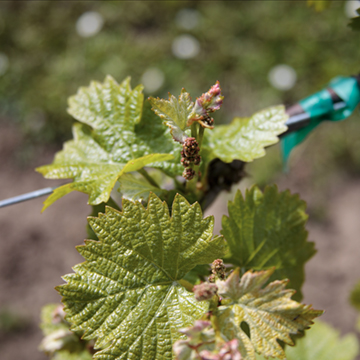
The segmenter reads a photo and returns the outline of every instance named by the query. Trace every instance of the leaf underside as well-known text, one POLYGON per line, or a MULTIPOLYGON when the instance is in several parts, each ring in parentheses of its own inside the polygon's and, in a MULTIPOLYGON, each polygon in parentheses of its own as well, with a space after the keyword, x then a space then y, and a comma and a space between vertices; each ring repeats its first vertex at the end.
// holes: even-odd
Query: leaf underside
POLYGON ((204 147, 209 154, 209 161, 215 158, 218 158, 227 163, 237 160, 248 162, 265 155, 265 147, 272 145, 278 142, 278 135, 286 131, 288 126, 284 125, 288 118, 284 106, 276 106, 259 112, 248 118, 235 118, 229 125, 218 125, 211 131, 206 132, 204 147))
POLYGON ((77 248, 80 253, 87 261, 74 267, 75 274, 65 275, 64 280, 68 283, 57 288, 63 298, 67 315, 66 319, 72 324, 72 331, 85 330, 84 339, 96 339, 95 347, 102 350, 95 354, 96 359, 110 360, 121 359, 173 359, 172 346, 175 341, 184 337, 177 329, 189 326, 207 310, 207 303, 197 302, 192 293, 188 292, 180 283, 185 274, 197 265, 209 263, 224 253, 224 242, 221 236, 212 239, 214 219, 210 217, 203 219, 201 209, 198 202, 191 206, 182 196, 177 195, 174 200, 170 219, 168 205, 152 194, 146 209, 140 204, 123 199, 123 213, 107 207, 106 214, 100 214, 98 218, 89 218, 89 222, 100 241, 86 241, 86 245, 77 248))
POLYGON ((219 307, 218 312, 218 319, 220 331, 227 341, 236 338, 239 343, 239 350, 244 360, 255 360, 255 352, 265 356, 285 359, 285 354, 277 339, 287 344, 294 345, 290 335, 306 329, 312 324, 312 320, 321 315, 324 311, 314 310, 308 305, 301 304, 291 299, 295 291, 285 289, 288 281, 284 280, 272 282, 263 288, 264 284, 268 281, 274 269, 257 272, 248 271, 239 279, 239 268, 230 275, 226 281, 217 281, 218 293, 229 302, 219 307), (250 338, 241 327, 242 322, 246 323, 250 330, 250 338))
POLYGON ((223 261, 248 270, 262 270, 275 267, 275 271, 270 280, 281 279, 290 279, 289 286, 297 291, 294 297, 298 301, 302 299, 301 287, 304 281, 304 264, 315 254, 314 243, 307 241, 307 233, 305 226, 308 217, 305 211, 306 206, 305 202, 299 199, 298 195, 292 195, 289 191, 279 192, 276 186, 268 186, 263 193, 255 186, 246 192, 245 197, 238 191, 233 202, 229 202, 228 206, 229 216, 223 216, 221 233, 226 239, 229 250, 223 261))
POLYGON ((74 190, 82 191, 89 194, 89 204, 95 205, 108 200, 112 189, 120 176, 125 173, 138 170, 143 167, 150 164, 171 176, 181 175, 182 168, 180 162, 180 147, 172 141, 170 135, 166 136, 167 128, 162 124, 160 119, 151 112, 149 104, 143 102, 142 85, 131 90, 129 77, 119 85, 114 79, 108 76, 103 83, 92 82, 89 87, 80 88, 77 94, 69 99, 69 113, 83 124, 75 124, 73 128, 74 139, 65 143, 63 150, 56 154, 54 161, 51 165, 42 166, 36 170, 47 178, 54 179, 74 179, 72 183, 57 188, 45 203, 45 208, 64 195, 74 190))
POLYGON ((166 191, 150 184, 146 179, 138 178, 131 174, 124 174, 119 180, 120 185, 119 190, 124 198, 131 200, 143 200, 147 201, 147 200, 151 191, 152 192, 159 196, 166 191))

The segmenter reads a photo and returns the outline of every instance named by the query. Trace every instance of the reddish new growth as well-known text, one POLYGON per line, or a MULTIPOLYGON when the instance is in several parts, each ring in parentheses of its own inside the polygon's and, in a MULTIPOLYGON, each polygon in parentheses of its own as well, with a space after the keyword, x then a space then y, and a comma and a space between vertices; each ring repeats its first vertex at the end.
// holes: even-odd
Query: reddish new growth
POLYGON ((219 110, 223 102, 223 97, 221 93, 220 83, 217 80, 216 84, 211 87, 209 91, 203 94, 198 98, 197 98, 192 112, 190 115, 187 125, 190 125, 194 122, 199 122, 202 127, 213 129, 214 125, 214 120, 208 114, 218 110, 219 110))
POLYGON ((206 112, 213 112, 220 109, 221 106, 223 102, 223 97, 221 94, 221 90, 219 81, 217 81, 210 89, 209 91, 203 94, 196 100, 196 104, 206 110, 206 112))
POLYGON ((194 295, 196 300, 199 301, 210 300, 216 293, 218 289, 216 285, 209 283, 205 282, 198 285, 195 285, 193 289, 194 295))
POLYGON ((186 168, 183 173, 183 177, 188 180, 191 180, 195 175, 195 171, 188 167, 192 165, 190 164, 199 165, 201 158, 198 154, 200 150, 199 146, 195 138, 191 137, 186 139, 183 144, 183 148, 181 152, 182 159, 181 160, 182 165, 186 168))
POLYGON ((223 344, 218 353, 215 353, 208 350, 204 350, 199 353, 201 360, 241 360, 243 359, 238 349, 239 345, 239 341, 236 339, 234 339, 230 341, 223 344))

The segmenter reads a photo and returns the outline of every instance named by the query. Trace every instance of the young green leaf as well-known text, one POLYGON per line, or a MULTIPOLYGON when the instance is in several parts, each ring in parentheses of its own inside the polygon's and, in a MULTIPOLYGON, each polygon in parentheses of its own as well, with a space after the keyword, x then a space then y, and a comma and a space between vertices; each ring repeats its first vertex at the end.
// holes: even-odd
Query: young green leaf
POLYGON ((286 347, 285 351, 287 360, 354 360, 358 354, 359 350, 359 346, 357 338, 355 334, 348 334, 340 339, 339 332, 326 323, 317 320, 305 336, 296 341, 296 346, 292 347, 286 347))
POLYGON ((360 311, 360 282, 358 282, 352 290, 350 296, 350 301, 353 306, 359 311, 360 311))
POLYGON ((262 270, 272 267, 276 269, 271 280, 288 278, 291 285, 297 292, 294 298, 301 301, 302 296, 301 289, 304 279, 304 264, 315 254, 314 243, 307 241, 307 232, 305 228, 305 224, 308 217, 305 211, 306 204, 296 195, 291 195, 289 191, 279 192, 276 186, 268 186, 263 193, 255 186, 246 192, 244 199, 240 191, 238 191, 233 202, 228 203, 229 216, 223 216, 221 233, 226 239, 229 249, 224 261, 245 269, 262 270))
POLYGON ((61 304, 48 304, 42 308, 41 317, 42 321, 40 325, 44 335, 44 337, 39 347, 39 350, 43 351, 53 359, 58 360, 62 359, 91 360, 92 357, 89 351, 89 343, 81 340, 81 333, 75 334, 69 330, 70 325, 64 319, 65 313, 61 304))
POLYGON ((158 98, 149 98, 149 102, 151 103, 153 111, 161 118, 170 129, 171 134, 175 140, 181 143, 185 140, 187 136, 184 132, 188 126, 187 124, 188 118, 191 113, 194 106, 189 93, 187 93, 185 89, 182 89, 181 93, 178 99, 174 95, 169 94, 169 100, 162 99, 158 98))
POLYGON ((294 345, 290 335, 306 329, 312 324, 312 320, 321 315, 323 311, 311 309, 311 306, 301 304, 291 299, 295 291, 285 289, 288 280, 275 281, 262 288, 273 273, 274 269, 257 272, 248 271, 239 279, 239 268, 230 275, 226 281, 217 280, 218 294, 226 300, 222 300, 223 305, 218 308, 218 330, 227 342, 235 338, 239 341, 239 350, 244 360, 255 360, 255 351, 267 357, 276 357, 285 360, 285 352, 276 340, 281 340, 287 344, 294 345), (250 336, 245 333, 241 326, 243 321, 249 326, 250 336))
MULTIPOLYGON (((306 332, 306 336, 296 340, 296 345, 293 347, 285 347, 285 352, 287 360, 354 360, 358 354, 359 350, 359 346, 356 334, 350 333, 340 339, 339 332, 329 325, 323 322, 316 320, 309 330, 306 332)), ((265 358, 257 354, 256 360, 265 360, 265 358)))
POLYGON ((147 201, 151 191, 152 192, 159 196, 166 191, 152 185, 146 180, 142 178, 138 178, 131 174, 124 174, 119 180, 120 185, 119 190, 124 198, 131 200, 143 200, 147 201))
POLYGON ((147 105, 143 116, 143 103, 142 86, 138 86, 132 91, 130 87, 130 79, 126 79, 120 86, 112 77, 108 76, 103 84, 92 82, 88 88, 80 88, 77 94, 69 99, 69 113, 86 125, 76 124, 73 129, 74 139, 65 143, 63 150, 56 155, 53 164, 36 169, 47 178, 58 179, 72 178, 74 181, 55 190, 45 202, 44 209, 61 197, 75 189, 89 194, 89 203, 95 205, 108 200, 114 184, 121 175, 127 172, 135 171, 149 164, 161 169, 173 177, 181 173, 180 154, 179 148, 166 134, 166 128, 156 116, 152 116, 147 105), (146 137, 143 135, 146 129, 146 137))
POLYGON ((265 155, 264 147, 272 145, 278 142, 278 135, 287 130, 285 123, 288 118, 284 106, 277 106, 259 112, 248 118, 235 118, 230 124, 217 126, 211 131, 205 133, 206 136, 203 145, 205 149, 209 152, 209 161, 215 158, 218 158, 227 163, 237 160, 241 160, 245 162, 249 162, 265 155))
POLYGON ((71 178, 75 181, 59 187, 45 200, 43 210, 60 198, 70 192, 76 190, 89 194, 89 204, 95 205, 108 201, 111 192, 117 180, 122 174, 138 170, 151 163, 173 159, 172 154, 152 154, 137 158, 124 163, 114 162, 112 154, 108 153, 88 134, 84 130, 84 126, 80 124, 75 124, 73 130, 74 139, 64 144, 64 150, 58 153, 55 158, 53 164, 39 168, 38 171, 45 175, 46 178, 51 178, 64 179, 71 178))
POLYGON ((223 255, 224 243, 222 236, 212 239, 214 219, 210 217, 203 219, 201 209, 198 203, 191 205, 181 196, 177 195, 174 200, 170 218, 168 205, 152 194, 146 210, 140 203, 123 200, 123 213, 107 207, 106 214, 100 214, 98 218, 89 218, 89 222, 100 241, 86 241, 86 245, 77 248, 87 261, 74 267, 75 273, 63 277, 67 283, 57 288, 63 298, 67 315, 66 319, 72 324, 72 331, 85 330, 84 339, 96 339, 95 349, 104 349, 96 353, 95 358, 104 360, 127 359, 173 359, 172 346, 175 341, 185 337, 178 332, 180 328, 189 326, 207 310, 207 302, 197 302, 192 293, 188 292, 180 283, 185 274, 198 264, 206 264, 223 255))

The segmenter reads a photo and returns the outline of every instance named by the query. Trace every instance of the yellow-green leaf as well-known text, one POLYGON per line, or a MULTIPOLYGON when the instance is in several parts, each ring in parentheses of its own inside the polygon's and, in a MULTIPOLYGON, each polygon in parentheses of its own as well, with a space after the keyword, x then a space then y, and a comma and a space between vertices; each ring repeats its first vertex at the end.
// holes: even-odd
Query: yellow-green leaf
POLYGON ((186 130, 188 118, 191 113, 194 106, 189 93, 187 93, 183 88, 178 99, 174 95, 169 94, 169 100, 162 99, 158 98, 149 98, 153 110, 160 118, 164 120, 165 124, 171 129, 171 133, 174 139, 179 142, 183 142, 186 137, 184 131, 186 130))
POLYGON ((124 198, 131 200, 147 200, 151 192, 152 192, 159 196, 161 194, 165 191, 150 184, 147 180, 133 176, 132 174, 124 174, 119 180, 120 185, 119 190, 124 198))
POLYGON ((241 160, 245 162, 249 162, 265 155, 265 147, 272 145, 278 142, 278 135, 286 131, 288 126, 284 125, 288 118, 284 106, 276 106, 259 112, 248 118, 235 118, 229 125, 218 125, 211 131, 206 132, 203 145, 208 153, 209 160, 218 158, 227 163, 237 160, 241 160))
MULTIPOLYGON (((287 360, 354 360, 358 354, 359 350, 359 346, 356 334, 350 333, 341 338, 339 332, 331 326, 317 319, 311 327, 302 338, 296 340, 296 344, 294 347, 290 346, 285 346, 285 352, 287 360)), ((257 355, 255 360, 265 360, 264 356, 257 355)))
POLYGON ((226 300, 222 300, 223 305, 218 308, 218 330, 227 342, 235 338, 239 341, 239 350, 245 360, 255 360, 255 351, 267 357, 276 357, 285 360, 285 354, 277 339, 287 344, 294 345, 290 335, 306 329, 312 324, 312 320, 321 315, 323 311, 313 309, 308 305, 301 304, 291 299, 295 291, 285 289, 287 280, 275 281, 263 287, 273 273, 274 269, 257 272, 248 271, 240 278, 238 268, 224 281, 217 281, 218 294, 226 300), (250 332, 250 338, 241 327, 242 321, 248 325, 250 332))
POLYGON ((100 241, 86 241, 86 245, 77 248, 80 253, 87 261, 74 267, 75 273, 63 277, 67 284, 57 288, 63 298, 67 315, 66 319, 72 324, 72 331, 85 330, 84 339, 96 339, 95 347, 102 350, 96 353, 95 358, 104 360, 127 359, 137 360, 173 359, 172 346, 175 341, 185 337, 177 330, 191 325, 209 308, 206 302, 197 302, 192 293, 187 291, 180 282, 186 273, 198 264, 206 264, 223 255, 224 243, 222 237, 212 238, 214 221, 212 217, 202 218, 202 211, 198 203, 190 205, 183 196, 177 195, 174 200, 170 218, 168 206, 152 193, 146 210, 140 203, 123 200, 122 213, 107 206, 105 214, 100 214, 98 218, 89 218, 89 222, 100 241))
POLYGON ((169 175, 174 176, 181 174, 180 153, 179 145, 173 142, 167 133, 167 128, 162 124, 160 119, 151 112, 147 103, 143 106, 142 85, 131 90, 129 78, 119 85, 114 79, 108 76, 103 83, 92 82, 89 87, 80 88, 77 94, 69 99, 69 113, 84 124, 75 124, 73 128, 74 139, 65 143, 63 150, 56 154, 54 163, 36 169, 47 178, 56 179, 73 179, 74 181, 55 190, 45 202, 44 209, 58 199, 71 191, 76 190, 89 194, 89 203, 95 205, 108 200, 112 189, 120 176, 124 173, 138 170, 148 164, 161 169, 169 175))

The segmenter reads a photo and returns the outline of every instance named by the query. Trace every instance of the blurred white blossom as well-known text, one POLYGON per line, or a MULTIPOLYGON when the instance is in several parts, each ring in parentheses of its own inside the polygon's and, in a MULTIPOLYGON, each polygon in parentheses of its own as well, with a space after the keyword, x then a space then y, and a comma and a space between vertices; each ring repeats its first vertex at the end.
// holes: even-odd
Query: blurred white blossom
POLYGON ((156 68, 148 68, 144 73, 142 76, 141 81, 144 86, 144 90, 149 93, 151 93, 157 91, 164 84, 165 76, 163 72, 160 69, 156 68))
POLYGON ((76 29, 78 34, 83 37, 90 37, 95 35, 100 31, 102 27, 104 22, 102 17, 98 12, 90 11, 82 14, 78 19, 76 25, 76 29))
POLYGON ((285 91, 291 89, 295 84, 297 79, 297 75, 295 70, 291 67, 287 65, 283 64, 281 64, 274 67, 270 70, 268 75, 268 79, 271 85, 277 89, 285 91))
POLYGON ((200 46, 198 40, 194 37, 190 35, 181 35, 177 37, 173 40, 172 47, 173 54, 177 57, 181 59, 189 59, 194 57, 198 54, 200 50, 200 46))

